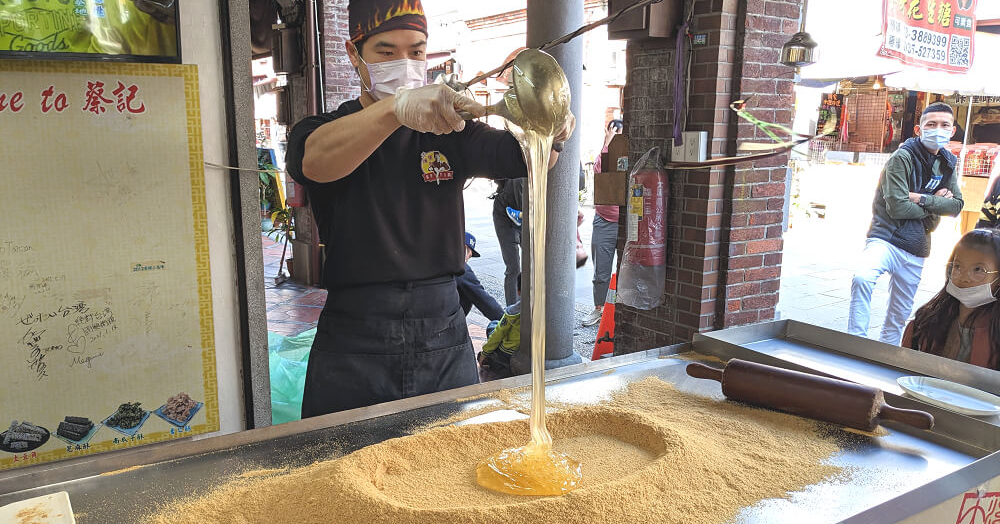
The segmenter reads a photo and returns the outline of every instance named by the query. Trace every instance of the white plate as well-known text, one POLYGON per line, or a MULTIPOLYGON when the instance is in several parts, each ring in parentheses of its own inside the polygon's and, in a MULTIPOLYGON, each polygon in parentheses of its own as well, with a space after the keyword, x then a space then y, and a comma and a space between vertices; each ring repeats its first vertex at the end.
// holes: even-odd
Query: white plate
POLYGON ((67 492, 63 491, 17 502, 0 507, 0 522, 17 524, 24 522, 43 524, 72 524, 76 522, 67 492))
POLYGON ((933 405, 964 414, 978 416, 986 416, 1000 414, 1000 397, 991 394, 980 390, 956 383, 935 378, 920 376, 909 376, 897 378, 898 385, 911 395, 933 405))

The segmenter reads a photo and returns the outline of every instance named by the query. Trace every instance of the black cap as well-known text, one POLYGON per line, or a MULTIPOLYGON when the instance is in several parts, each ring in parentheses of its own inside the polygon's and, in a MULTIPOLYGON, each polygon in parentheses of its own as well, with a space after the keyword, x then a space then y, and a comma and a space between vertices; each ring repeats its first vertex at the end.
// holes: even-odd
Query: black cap
POLYGON ((465 246, 470 249, 473 257, 479 257, 481 256, 475 249, 476 243, 476 239, 471 233, 465 232, 465 246))

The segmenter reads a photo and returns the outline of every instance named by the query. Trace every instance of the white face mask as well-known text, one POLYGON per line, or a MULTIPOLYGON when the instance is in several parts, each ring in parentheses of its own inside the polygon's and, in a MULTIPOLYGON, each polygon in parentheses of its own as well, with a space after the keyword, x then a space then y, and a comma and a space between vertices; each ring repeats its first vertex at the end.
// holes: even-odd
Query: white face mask
POLYGON ((958 300, 965 306, 969 308, 974 308, 997 301, 997 298, 993 295, 991 287, 993 282, 989 282, 979 285, 965 288, 961 288, 955 285, 949 280, 946 286, 946 292, 958 300))
POLYGON ((420 87, 426 85, 426 62, 418 60, 400 59, 374 64, 368 64, 359 55, 359 59, 367 67, 372 84, 371 86, 363 86, 376 101, 395 95, 397 89, 401 87, 410 88, 420 87))
POLYGON ((939 149, 946 146, 951 138, 951 129, 939 128, 933 129, 921 129, 921 142, 929 149, 939 149))

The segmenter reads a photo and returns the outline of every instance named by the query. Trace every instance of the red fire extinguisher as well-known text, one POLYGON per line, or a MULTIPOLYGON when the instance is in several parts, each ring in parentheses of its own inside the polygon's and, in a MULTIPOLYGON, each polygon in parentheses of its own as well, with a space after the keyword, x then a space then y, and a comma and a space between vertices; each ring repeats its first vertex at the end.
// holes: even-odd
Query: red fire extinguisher
POLYGON ((659 161, 658 148, 653 148, 640 159, 629 177, 626 223, 626 241, 618 284, 618 298, 621 303, 641 309, 652 309, 662 302, 666 268, 666 217, 669 188, 666 174, 659 161))
POLYGON ((290 176, 286 176, 285 184, 286 192, 286 205, 290 207, 302 207, 306 205, 306 197, 305 188, 293 180, 290 176))
POLYGON ((630 199, 628 210, 630 222, 634 214, 634 236, 630 230, 629 240, 634 242, 633 248, 637 263, 647 266, 659 266, 665 263, 665 250, 666 234, 665 219, 667 206, 668 188, 665 173, 659 169, 643 169, 633 175, 630 185, 630 199))

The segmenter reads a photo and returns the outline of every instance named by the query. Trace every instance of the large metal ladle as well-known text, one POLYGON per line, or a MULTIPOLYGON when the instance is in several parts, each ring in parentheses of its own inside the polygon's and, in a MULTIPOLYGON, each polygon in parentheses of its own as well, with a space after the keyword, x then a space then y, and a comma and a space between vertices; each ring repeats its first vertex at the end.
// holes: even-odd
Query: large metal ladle
MULTIPOLYGON (((553 57, 546 52, 535 49, 525 49, 516 56, 511 67, 510 80, 511 87, 499 102, 486 108, 486 115, 492 114, 504 118, 523 129, 535 131, 544 135, 554 135, 563 127, 570 110, 570 91, 567 79, 562 69, 553 57)), ((477 117, 464 111, 459 114, 468 119, 477 117)))

